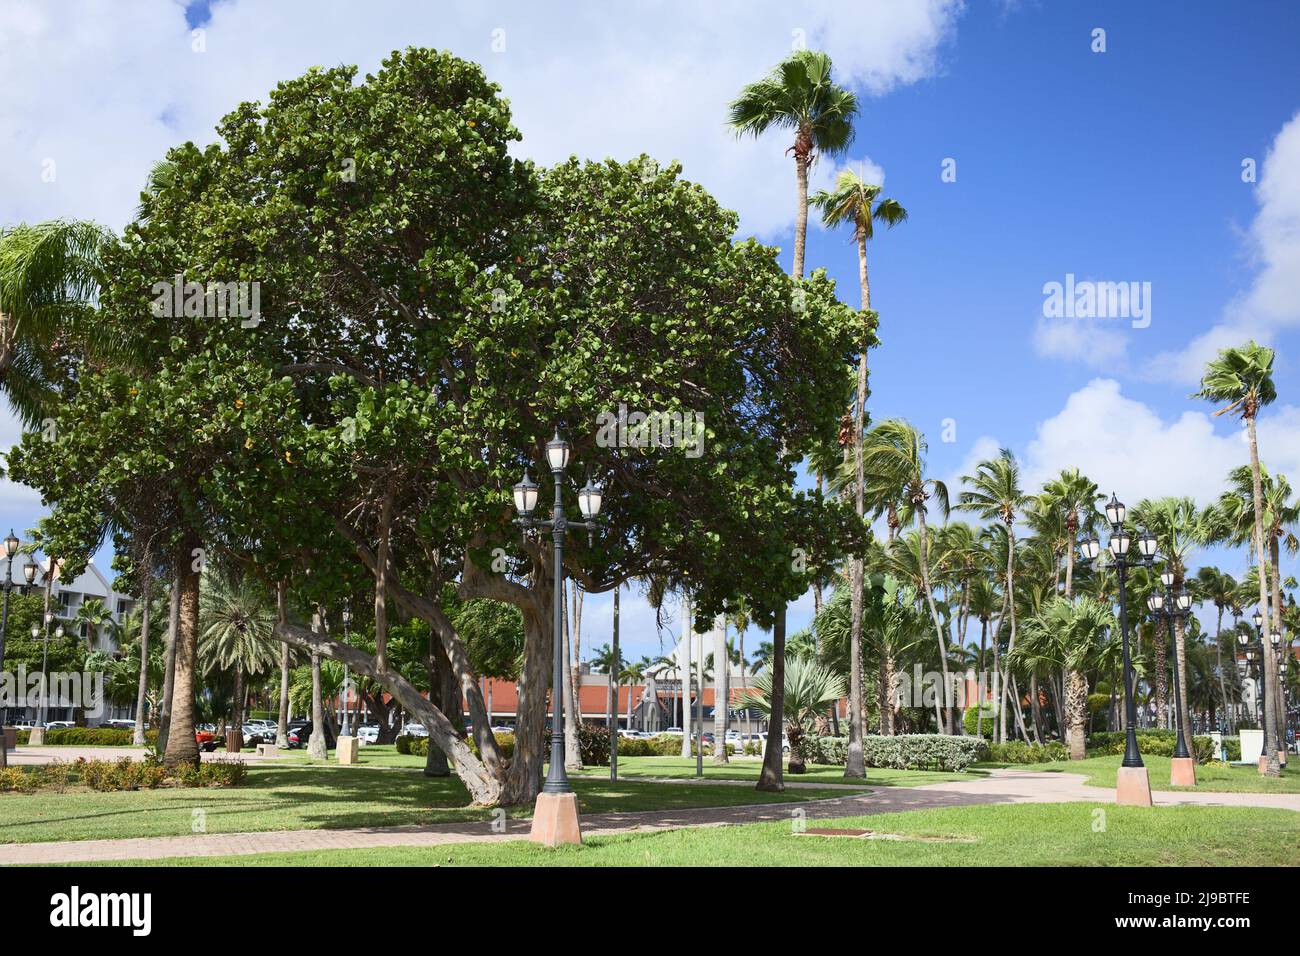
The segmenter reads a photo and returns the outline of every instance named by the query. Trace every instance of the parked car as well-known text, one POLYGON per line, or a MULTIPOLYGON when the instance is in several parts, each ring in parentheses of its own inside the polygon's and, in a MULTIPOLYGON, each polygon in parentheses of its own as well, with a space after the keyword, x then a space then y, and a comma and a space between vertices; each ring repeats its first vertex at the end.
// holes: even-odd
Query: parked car
POLYGON ((37 721, 30 719, 22 719, 14 722, 13 726, 19 730, 30 730, 35 728, 39 725, 37 721))
MULTIPOLYGON (((295 725, 291 725, 288 731, 287 745, 292 749, 306 748, 310 742, 313 727, 312 723, 301 723, 295 725)), ((335 741, 327 724, 324 729, 327 749, 335 747, 335 741)))
POLYGON ((423 724, 417 723, 407 723, 401 729, 401 734, 407 736, 424 737, 428 737, 428 730, 423 724))
POLYGON ((105 726, 115 729, 119 729, 134 730, 136 722, 132 719, 112 719, 106 722, 105 726))
POLYGON ((211 730, 196 729, 195 734, 196 743, 201 751, 206 752, 212 752, 216 750, 217 745, 215 733, 211 730))
POLYGON ((515 727, 504 725, 499 725, 491 727, 491 729, 494 734, 503 733, 513 734, 515 730, 515 727))
POLYGON ((46 729, 65 729, 72 728, 76 725, 71 721, 51 721, 46 724, 46 729))
POLYGON ((366 725, 358 728, 356 735, 360 744, 367 745, 377 743, 380 728, 376 725, 366 725))

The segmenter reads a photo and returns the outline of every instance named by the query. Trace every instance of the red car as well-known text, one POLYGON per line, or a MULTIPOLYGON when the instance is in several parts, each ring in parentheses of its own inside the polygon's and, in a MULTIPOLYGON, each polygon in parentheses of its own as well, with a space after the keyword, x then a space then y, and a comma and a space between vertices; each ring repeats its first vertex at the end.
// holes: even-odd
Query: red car
POLYGON ((217 746, 215 734, 210 731, 200 731, 195 732, 196 743, 201 751, 206 752, 214 752, 217 746))

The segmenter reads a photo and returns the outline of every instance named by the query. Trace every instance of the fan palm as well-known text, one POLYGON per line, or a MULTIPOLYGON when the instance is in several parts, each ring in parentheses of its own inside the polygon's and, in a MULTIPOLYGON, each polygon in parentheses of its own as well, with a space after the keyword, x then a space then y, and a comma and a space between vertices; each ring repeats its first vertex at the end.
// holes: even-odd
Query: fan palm
POLYGON ((1073 601, 1055 596, 1045 604, 1039 614, 1027 620, 1018 646, 1007 653, 1009 665, 1032 666, 1041 663, 1064 671, 1068 675, 1064 706, 1066 722, 1065 735, 1070 748, 1071 759, 1085 758, 1085 730, 1088 690, 1087 671, 1101 666, 1107 636, 1115 623, 1110 607, 1088 596, 1081 596, 1073 601))
MULTIPOLYGON (((1215 416, 1231 413, 1240 416, 1247 425, 1252 481, 1252 500, 1254 513, 1253 532, 1258 567, 1263 568, 1265 564, 1263 521, 1264 509, 1256 423, 1259 410, 1277 399, 1277 392, 1271 376, 1275 351, 1251 341, 1241 346, 1223 349, 1206 367, 1199 391, 1193 395, 1212 402, 1228 403, 1215 412, 1215 416)), ((1273 713, 1268 713, 1265 720, 1265 752, 1260 761, 1260 772, 1270 776, 1280 776, 1277 728, 1273 713)), ((1276 660, 1269 642, 1265 640, 1263 653, 1266 689, 1275 695, 1280 692, 1276 660)), ((1259 604, 1262 611, 1268 607, 1265 581, 1261 574, 1258 592, 1259 604)), ((1281 632, 1281 607, 1273 608, 1275 619, 1270 630, 1281 632)))
POLYGON ((1229 704, 1224 675, 1222 644, 1224 612, 1233 607, 1239 587, 1234 578, 1215 567, 1202 566, 1192 584, 1192 590, 1198 600, 1213 602, 1217 614, 1215 635, 1216 655, 1216 674, 1229 735, 1235 734, 1233 711, 1229 704))
POLYGON ((91 598, 83 602, 78 608, 74 618, 75 622, 82 626, 87 642, 88 651, 94 651, 96 640, 102 629, 107 629, 111 633, 116 633, 117 625, 110 611, 101 599, 91 598))
POLYGON ((1041 509, 1063 515, 1066 534, 1065 550, 1066 564, 1064 596, 1069 597, 1073 594, 1074 551, 1079 531, 1091 532, 1101 518, 1096 505, 1102 496, 1099 492, 1097 484, 1086 477, 1075 467, 1062 469, 1060 475, 1046 482, 1038 499, 1038 505, 1041 509))
POLYGON ((774 128, 794 131, 794 142, 788 151, 793 154, 796 168, 797 196, 793 274, 802 279, 804 270, 808 207, 808 173, 819 154, 838 155, 847 150, 853 139, 853 121, 859 110, 857 96, 833 82, 831 59, 824 53, 801 49, 793 53, 774 68, 765 78, 745 86, 730 106, 729 124, 736 134, 758 136, 774 128))
MULTIPOLYGON (((843 681, 825 665, 805 655, 791 654, 784 669, 784 685, 783 708, 786 732, 790 745, 789 772, 794 775, 806 772, 804 741, 806 735, 829 704, 843 697, 845 692, 843 681)), ((770 717, 772 713, 773 669, 767 667, 755 677, 753 687, 742 700, 745 706, 753 708, 770 717)))

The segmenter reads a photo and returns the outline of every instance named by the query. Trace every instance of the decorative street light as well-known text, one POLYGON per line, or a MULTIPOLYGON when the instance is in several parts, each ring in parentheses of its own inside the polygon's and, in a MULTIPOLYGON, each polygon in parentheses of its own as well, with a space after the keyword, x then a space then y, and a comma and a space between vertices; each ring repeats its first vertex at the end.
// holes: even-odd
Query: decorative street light
POLYGON ((571 447, 557 432, 545 447, 546 461, 553 475, 554 497, 551 519, 535 520, 532 513, 538 502, 539 490, 526 471, 523 478, 512 490, 519 523, 524 529, 551 529, 553 544, 553 650, 551 751, 547 777, 537 800, 530 839, 550 845, 581 842, 575 795, 565 771, 562 688, 564 679, 563 632, 563 548, 565 532, 570 527, 585 529, 589 535, 598 527, 596 520, 603 502, 603 491, 589 480, 578 493, 579 508, 585 521, 571 521, 565 517, 563 498, 566 468, 569 462, 571 447))
POLYGON ((1176 741, 1171 768, 1171 786, 1196 786, 1195 762, 1188 749, 1184 728, 1182 696, 1174 621, 1185 619, 1190 612, 1192 597, 1184 587, 1176 595, 1172 590, 1175 578, 1173 571, 1166 570, 1161 575, 1161 581, 1166 589, 1164 593, 1154 592, 1148 599, 1148 607, 1156 618, 1158 627, 1160 617, 1164 617, 1168 630, 1170 654, 1174 682, 1176 741))
MULTIPOLYGON (((1252 617, 1256 631, 1256 644, 1259 654, 1257 685, 1257 701, 1260 725, 1263 733, 1262 755, 1267 755, 1282 749, 1270 738, 1267 706, 1267 665, 1262 628, 1267 619, 1259 608, 1252 617)), ((1280 636, 1275 639, 1270 638, 1273 648, 1277 647, 1280 636)))
MULTIPOLYGON (((0 669, 3 669, 7 622, 10 594, 13 586, 12 575, 13 556, 17 553, 20 542, 11 529, 9 534, 3 541, 4 550, 6 559, 6 572, 3 587, 3 609, 0 613, 0 669)), ((4 736, 0 731, 0 768, 7 766, 7 757, 4 736)), ((0 713, 4 712, 5 708, 0 707, 0 713)))
MULTIPOLYGON (((1118 772, 1116 803, 1151 807, 1151 799, 1148 773, 1138 749, 1136 737, 1136 710, 1134 696, 1134 680, 1130 653, 1127 615, 1126 576, 1128 567, 1135 563, 1128 558, 1133 539, 1123 526, 1128 511, 1113 493, 1104 510, 1112 529, 1108 545, 1118 575, 1122 649, 1126 736, 1125 754, 1118 772)), ((1148 568, 1152 566, 1157 548, 1157 540, 1147 532, 1138 538, 1139 555, 1148 568)), ((1090 536, 1080 543, 1080 549, 1084 560, 1089 563, 1096 559, 1101 549, 1099 539, 1090 536)))
MULTIPOLYGON (((343 712, 342 716, 341 737, 351 737, 351 729, 349 715, 348 697, 350 676, 348 665, 345 660, 344 665, 344 678, 342 688, 342 699, 341 704, 343 712)), ((349 626, 351 617, 350 610, 345 606, 341 615, 344 632, 344 644, 348 643, 349 626)))

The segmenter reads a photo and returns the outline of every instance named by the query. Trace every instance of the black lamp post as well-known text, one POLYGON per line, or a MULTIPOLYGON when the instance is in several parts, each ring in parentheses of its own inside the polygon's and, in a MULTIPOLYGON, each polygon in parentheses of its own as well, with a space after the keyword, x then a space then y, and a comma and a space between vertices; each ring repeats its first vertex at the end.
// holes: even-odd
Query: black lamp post
POLYGON ((563 501, 565 474, 571 451, 569 444, 560 437, 557 430, 546 446, 546 458, 554 480, 554 499, 551 519, 538 521, 531 517, 538 500, 538 488, 526 471, 522 481, 514 486, 514 502, 519 516, 517 520, 525 529, 546 528, 551 529, 553 542, 553 591, 554 595, 553 638, 552 721, 550 764, 542 792, 548 794, 563 794, 574 792, 565 771, 562 692, 564 677, 563 633, 563 547, 565 532, 570 527, 585 529, 589 534, 598 527, 594 520, 599 514, 604 492, 590 481, 578 492, 579 507, 585 521, 572 521, 566 518, 563 501))
POLYGON ((1164 593, 1156 592, 1148 598, 1148 605, 1158 621, 1162 616, 1167 624, 1174 685, 1175 707, 1176 742, 1174 758, 1190 758, 1184 730, 1180 673, 1174 621, 1188 617, 1192 601, 1191 596, 1184 587, 1176 595, 1172 590, 1175 575, 1170 570, 1161 573, 1161 582, 1165 589, 1164 593))
MULTIPOLYGON (((1128 557, 1133 538, 1123 527, 1127 514, 1125 505, 1113 493, 1104 510, 1112 531, 1108 544, 1118 575, 1126 724, 1126 745, 1122 768, 1144 768, 1136 738, 1136 712, 1126 604, 1126 576, 1128 567, 1134 563, 1128 557)), ((1147 532, 1138 538, 1140 560, 1150 567, 1153 563, 1157 545, 1156 539, 1147 532)), ((1090 536, 1081 542, 1080 547, 1083 559, 1090 564, 1099 556, 1101 548, 1098 538, 1090 536)), ((1145 803, 1150 804, 1149 791, 1145 803)))
MULTIPOLYGON (((3 609, 0 613, 0 668, 3 667, 5 648, 7 622, 10 594, 13 588, 12 571, 13 559, 18 550, 20 542, 11 530, 9 534, 3 541, 6 560, 6 569, 5 580, 3 584, 3 609)), ((0 767, 7 766, 3 733, 0 729, 0 767)), ((5 708, 0 708, 0 713, 4 712, 5 708)), ((0 720, 0 726, 4 721, 0 720)))
MULTIPOLYGON (((341 736, 349 738, 352 734, 349 716, 350 715, 348 698, 350 675, 348 664, 344 662, 344 678, 342 688, 342 717, 341 736)), ((350 610, 345 606, 341 615, 344 632, 344 643, 348 644, 348 631, 351 617, 350 610)))

